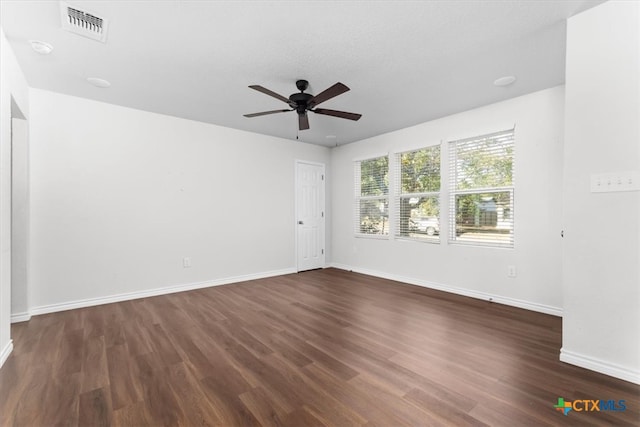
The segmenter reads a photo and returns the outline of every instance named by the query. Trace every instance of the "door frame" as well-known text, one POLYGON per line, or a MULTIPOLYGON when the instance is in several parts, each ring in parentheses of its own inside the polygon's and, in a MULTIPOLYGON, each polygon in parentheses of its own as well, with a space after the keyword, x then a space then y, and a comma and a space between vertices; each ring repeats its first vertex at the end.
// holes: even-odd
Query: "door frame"
POLYGON ((10 217, 11 227, 10 237, 11 241, 11 324, 30 320, 29 258, 30 214, 29 167, 29 144, 28 121, 19 113, 11 117, 11 213, 10 217))
POLYGON ((295 229, 294 234, 295 245, 294 243, 295 252, 294 252, 296 272, 300 272, 298 261, 299 261, 299 251, 298 244, 299 238, 298 215, 298 207, 299 203, 298 198, 298 168, 300 164, 304 164, 322 167, 322 174, 324 178, 322 181, 321 202, 322 209, 324 213, 323 221, 321 222, 320 243, 323 249, 321 257, 322 268, 326 268, 326 223, 327 219, 326 204, 326 165, 323 163, 297 159, 294 162, 294 218, 293 225, 295 229))

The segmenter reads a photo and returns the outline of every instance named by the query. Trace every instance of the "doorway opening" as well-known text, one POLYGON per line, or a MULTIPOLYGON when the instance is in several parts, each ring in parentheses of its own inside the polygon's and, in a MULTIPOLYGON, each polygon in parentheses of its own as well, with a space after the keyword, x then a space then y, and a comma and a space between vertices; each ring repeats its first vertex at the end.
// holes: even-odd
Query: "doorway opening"
POLYGON ((29 220, 29 155, 28 132, 28 121, 12 97, 11 104, 11 213, 10 217, 11 227, 11 323, 29 320, 28 264, 29 220))

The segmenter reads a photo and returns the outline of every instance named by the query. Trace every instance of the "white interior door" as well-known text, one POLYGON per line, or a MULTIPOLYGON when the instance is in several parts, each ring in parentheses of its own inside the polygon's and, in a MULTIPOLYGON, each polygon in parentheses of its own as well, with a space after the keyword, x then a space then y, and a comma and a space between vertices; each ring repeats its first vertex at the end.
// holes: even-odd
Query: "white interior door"
POLYGON ((319 164, 296 161, 296 206, 297 270, 302 271, 324 267, 325 261, 324 244, 325 212, 325 168, 323 164, 319 164))

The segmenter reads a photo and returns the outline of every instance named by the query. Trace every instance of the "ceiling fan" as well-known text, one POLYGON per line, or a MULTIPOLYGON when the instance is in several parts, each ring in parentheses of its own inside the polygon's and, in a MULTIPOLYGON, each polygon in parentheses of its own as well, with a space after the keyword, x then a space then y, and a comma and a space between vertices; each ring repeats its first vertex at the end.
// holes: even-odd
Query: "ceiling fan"
POLYGON ((337 83, 315 96, 304 92, 308 87, 309 83, 305 80, 297 80, 296 85, 300 92, 292 94, 287 98, 259 85, 252 85, 248 87, 280 100, 288 104, 290 109, 273 110, 249 114, 245 114, 244 117, 254 117, 284 112, 296 111, 298 115, 299 126, 299 130, 304 130, 309 129, 308 111, 318 114, 332 116, 356 121, 361 118, 361 114, 340 111, 320 108, 316 108, 317 105, 350 90, 347 86, 341 83, 337 83))

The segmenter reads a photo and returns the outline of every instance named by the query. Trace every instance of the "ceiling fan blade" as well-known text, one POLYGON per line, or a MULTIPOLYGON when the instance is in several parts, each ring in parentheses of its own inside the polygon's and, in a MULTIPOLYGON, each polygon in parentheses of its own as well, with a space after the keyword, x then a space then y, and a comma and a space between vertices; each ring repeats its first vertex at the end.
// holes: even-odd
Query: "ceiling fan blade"
POLYGON ((305 130, 309 129, 309 122, 307 113, 306 112, 303 114, 298 114, 299 122, 299 130, 305 130))
POLYGON ((259 85, 251 85, 248 87, 268 95, 280 100, 286 103, 290 103, 289 99, 281 95, 274 92, 259 85))
POLYGON ((311 111, 318 114, 327 115, 347 119, 356 121, 360 119, 362 115, 360 114, 340 111, 327 109, 316 109, 311 111))
POLYGON ((274 110, 262 112, 247 114, 244 115, 244 117, 248 117, 248 118, 266 115, 284 112, 294 111, 289 109, 284 109, 282 110, 274 110))
POLYGON ((311 107, 315 106, 332 98, 350 90, 347 86, 343 84, 338 82, 324 91, 315 96, 308 101, 308 105, 311 107))

